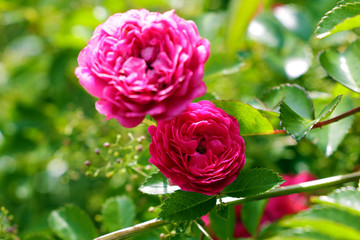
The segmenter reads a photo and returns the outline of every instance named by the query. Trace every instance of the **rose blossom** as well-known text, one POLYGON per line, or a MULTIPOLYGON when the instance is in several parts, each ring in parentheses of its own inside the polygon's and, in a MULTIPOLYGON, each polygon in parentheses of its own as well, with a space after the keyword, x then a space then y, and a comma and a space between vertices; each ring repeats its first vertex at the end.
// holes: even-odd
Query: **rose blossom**
POLYGON ((206 86, 202 80, 205 62, 208 58, 210 44, 208 40, 200 37, 194 22, 185 20, 177 16, 172 10, 162 14, 142 9, 115 14, 109 17, 106 22, 96 28, 88 44, 80 53, 78 59, 79 67, 76 68, 75 73, 83 87, 92 95, 101 99, 96 104, 96 109, 102 114, 106 115, 107 119, 116 118, 124 127, 134 127, 141 123, 146 114, 150 114, 157 120, 168 120, 181 113, 194 98, 202 96, 206 91, 206 86))
POLYGON ((201 102, 189 104, 187 110, 172 120, 163 121, 159 121, 157 127, 151 125, 148 130, 151 136, 151 143, 149 147, 151 157, 149 162, 155 165, 166 177, 170 179, 171 183, 179 186, 182 190, 202 193, 208 195, 214 195, 219 193, 229 184, 234 181, 245 164, 244 141, 240 134, 238 122, 235 118, 208 101, 199 101, 201 102))

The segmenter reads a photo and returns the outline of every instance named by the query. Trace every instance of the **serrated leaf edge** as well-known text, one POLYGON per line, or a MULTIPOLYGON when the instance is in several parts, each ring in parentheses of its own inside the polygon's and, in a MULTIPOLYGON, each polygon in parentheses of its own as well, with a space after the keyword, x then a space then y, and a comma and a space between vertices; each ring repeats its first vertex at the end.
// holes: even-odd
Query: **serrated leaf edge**
MULTIPOLYGON (((314 107, 313 102, 309 94, 304 87, 301 86, 297 84, 284 83, 286 84, 281 84, 272 88, 265 93, 264 94, 264 95, 268 94, 273 91, 276 90, 280 90, 282 86, 283 87, 294 87, 299 89, 303 91, 310 102, 311 103, 312 113, 313 118, 315 118, 314 111, 314 107)), ((268 109, 271 110, 269 111, 274 110, 275 107, 280 106, 280 105, 284 99, 284 97, 279 101, 280 102, 276 104, 274 108, 268 109)))
MULTIPOLYGON (((194 218, 182 219, 175 219, 171 217, 164 217, 160 215, 162 214, 164 209, 163 208, 168 202, 172 200, 172 198, 171 200, 172 195, 182 192, 186 192, 187 191, 177 190, 164 201, 160 208, 161 209, 158 219, 170 221, 168 222, 181 222, 193 220, 200 217, 205 215, 207 213, 215 206, 216 206, 216 195, 212 196, 208 196, 210 197, 204 201, 198 202, 197 203, 199 204, 194 205, 189 208, 180 210, 172 213, 170 216, 187 210, 200 204, 205 203, 211 200, 214 200, 214 203, 211 209, 210 210, 203 213, 199 216, 194 218)), ((200 194, 199 192, 198 194, 200 194)), ((207 196, 206 194, 205 196, 207 196)))
MULTIPOLYGON (((321 33, 319 34, 318 32, 320 28, 320 24, 326 19, 333 13, 337 10, 348 6, 349 5, 358 5, 360 4, 360 0, 359 2, 346 3, 341 5, 338 5, 333 8, 327 12, 325 14, 320 20, 317 24, 314 32, 315 36, 315 38, 320 39, 324 38, 327 36, 331 35, 331 31, 325 32, 326 33, 321 33)), ((350 17, 348 18, 343 19, 343 21, 334 26, 332 29, 334 29, 334 27, 338 25, 347 19, 353 18, 351 17, 350 17)), ((359 14, 360 16, 360 13, 359 14)))
POLYGON ((287 134, 294 138, 296 141, 300 141, 313 127, 316 124, 315 119, 312 120, 310 119, 305 118, 301 116, 292 109, 287 105, 286 102, 283 101, 280 105, 280 111, 279 116, 280 122, 280 126, 283 126, 283 129, 283 130, 287 132, 287 134), (281 118, 280 119, 281 113, 281 108, 282 110, 281 105, 284 104, 296 114, 302 118, 304 119, 311 120, 309 123, 310 126, 308 130, 306 130, 302 136, 298 137, 297 137, 293 134, 290 133, 283 124, 283 122, 281 118), (315 122, 314 124, 311 123, 315 122))
MULTIPOLYGON (((247 196, 245 197, 250 197, 257 196, 274 189, 278 187, 283 183, 286 181, 279 175, 279 174, 272 170, 267 168, 255 168, 251 169, 244 170, 242 171, 247 171, 249 172, 259 170, 264 170, 273 173, 275 173, 279 179, 280 180, 281 178, 281 181, 277 184, 275 185, 271 188, 263 192, 252 195, 247 196)), ((236 193, 236 191, 232 192, 222 192, 224 194, 228 196, 233 197, 231 194, 236 193), (228 194, 230 193, 230 195, 228 194)), ((227 185, 229 186, 232 184, 227 185)), ((236 181, 235 179, 234 183, 236 181)), ((226 189, 225 187, 224 191, 226 189)), ((249 181, 248 184, 250 183, 249 181)))

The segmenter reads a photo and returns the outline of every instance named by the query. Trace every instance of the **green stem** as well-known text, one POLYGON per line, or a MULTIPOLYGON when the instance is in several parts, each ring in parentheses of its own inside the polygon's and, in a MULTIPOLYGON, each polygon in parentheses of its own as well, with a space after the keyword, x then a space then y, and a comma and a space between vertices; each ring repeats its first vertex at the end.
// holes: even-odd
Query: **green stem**
POLYGON ((194 221, 194 222, 199 229, 209 240, 213 240, 213 239, 207 231, 196 221, 194 221))
POLYGON ((325 188, 332 187, 345 183, 349 182, 358 181, 360 178, 360 172, 356 172, 350 174, 334 176, 326 178, 315 180, 297 184, 296 185, 292 185, 281 187, 275 189, 256 196, 253 196, 241 198, 235 198, 227 197, 222 199, 223 202, 228 204, 229 206, 233 206, 241 204, 247 202, 255 200, 259 200, 264 199, 297 193, 312 191, 325 188))
POLYGON ((149 175, 140 170, 135 167, 131 167, 131 169, 144 177, 147 178, 149 177, 149 175))
POLYGON ((153 219, 148 221, 126 228, 101 236, 95 239, 96 240, 109 240, 124 239, 133 236, 137 235, 145 231, 152 230, 167 224, 168 223, 164 220, 153 219))
MULTIPOLYGON (((246 202, 270 198, 280 196, 310 191, 331 187, 334 187, 344 183, 356 181, 360 180, 360 172, 357 172, 349 174, 336 176, 321 179, 288 186, 280 187, 276 189, 254 196, 245 197, 241 198, 236 198, 226 197, 222 198, 222 202, 226 203, 230 206, 238 205, 246 202)), ((153 219, 146 222, 141 223, 134 226, 119 230, 99 237, 94 240, 109 240, 124 239, 133 236, 137 235, 145 231, 152 230, 164 225, 168 224, 168 222, 164 220, 153 219)), ((221 204, 218 200, 217 204, 221 204)))

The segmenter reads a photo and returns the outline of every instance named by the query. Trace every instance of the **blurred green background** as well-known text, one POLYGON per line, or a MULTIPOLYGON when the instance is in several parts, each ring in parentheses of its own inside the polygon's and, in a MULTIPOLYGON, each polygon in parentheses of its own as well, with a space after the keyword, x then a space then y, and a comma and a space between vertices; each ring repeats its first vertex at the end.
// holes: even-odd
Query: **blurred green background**
MULTIPOLYGON (((102 225, 101 208, 107 198, 118 195, 127 195, 136 205, 135 223, 156 217, 156 212, 147 211, 149 207, 159 204, 159 198, 142 195, 137 189, 147 173, 154 171, 153 167, 147 165, 149 141, 145 124, 131 130, 122 128, 115 120, 106 121, 94 108, 95 99, 83 90, 74 74, 78 53, 87 43, 95 27, 106 20, 108 16, 134 8, 142 8, 162 12, 175 8, 178 15, 196 21, 201 36, 211 41, 211 56, 206 66, 205 80, 209 92, 221 99, 233 99, 254 104, 271 88, 284 83, 296 83, 309 91, 314 98, 316 109, 333 96, 344 93, 347 97, 347 106, 359 104, 359 98, 348 90, 331 80, 318 63, 317 54, 325 48, 346 46, 357 37, 356 32, 344 32, 322 40, 314 40, 312 35, 318 22, 324 14, 334 6, 337 1, 329 0, 278 1, 263 1, 252 16, 248 30, 234 40, 225 39, 235 28, 240 29, 248 24, 245 15, 231 22, 231 12, 228 6, 238 1, 204 0, 99 0, 95 1, 87 0, 76 1, 66 0, 0 0, 0 206, 5 206, 13 217, 10 225, 17 225, 17 233, 22 239, 33 233, 42 233, 49 237, 55 238, 48 225, 49 212, 70 203, 83 209, 95 223, 99 234, 107 232, 102 225), (229 49, 238 50, 233 58, 223 61, 229 49), (123 163, 132 163, 132 159, 136 160, 133 166, 122 169, 123 163)), ((295 173, 306 169, 319 177, 323 177, 355 171, 359 165, 360 128, 359 117, 355 117, 352 127, 337 151, 327 157, 310 139, 304 139, 298 144, 289 136, 259 136, 246 138, 247 167, 264 166, 283 173, 295 173)))

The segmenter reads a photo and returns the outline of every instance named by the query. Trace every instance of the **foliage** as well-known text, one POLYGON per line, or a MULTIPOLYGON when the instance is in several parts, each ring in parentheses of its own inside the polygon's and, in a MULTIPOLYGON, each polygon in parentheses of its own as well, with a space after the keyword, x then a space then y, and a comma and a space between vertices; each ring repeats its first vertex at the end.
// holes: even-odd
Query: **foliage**
POLYGON ((358 224, 360 215, 358 207, 360 202, 359 193, 359 189, 349 188, 345 189, 339 189, 332 193, 326 196, 321 196, 313 199, 313 201, 318 204, 309 209, 294 216, 285 218, 277 223, 267 227, 260 236, 269 239, 335 239, 356 239, 360 237, 360 229, 358 224), (276 236, 270 236, 275 232, 276 236))
MULTIPOLYGON (((144 234, 134 239, 158 239, 160 234, 172 239, 197 238, 201 235, 195 224, 199 217, 209 212, 213 231, 223 238, 232 238, 234 214, 225 204, 215 206, 220 197, 180 191, 168 183, 164 176, 148 163, 149 155, 148 146, 150 141, 146 129, 153 119, 147 118, 144 123, 132 130, 122 128, 115 120, 105 121, 94 109, 95 100, 80 87, 74 73, 78 53, 85 46, 95 27, 112 14, 134 8, 144 8, 161 12, 174 8, 181 17, 194 20, 202 37, 208 38, 211 43, 211 55, 206 67, 204 80, 209 92, 202 98, 210 100, 238 119, 246 144, 246 165, 236 181, 225 189, 222 196, 246 197, 260 194, 278 186, 282 181, 277 173, 296 173, 306 169, 320 178, 355 171, 359 168, 360 125, 358 114, 319 128, 317 124, 340 115, 360 105, 359 58, 359 2, 347 0, 267 1, 222 0, 190 1, 157 0, 153 1, 136 0, 124 1, 15 0, 0 2, 0 205, 6 207, 12 214, 0 212, 0 239, 88 239, 159 216, 170 221, 183 221, 144 234), (283 133, 282 128, 295 138, 283 133), (227 226, 219 230, 219 224, 227 226)), ((264 230, 260 235, 277 239, 337 239, 343 236, 358 238, 360 230, 354 223, 359 220, 359 190, 345 189, 312 200, 317 204, 308 211, 282 220, 264 230)), ((244 206, 244 216, 248 228, 255 235, 263 206, 251 202, 244 206), (248 211, 259 213, 249 217, 248 211)))

